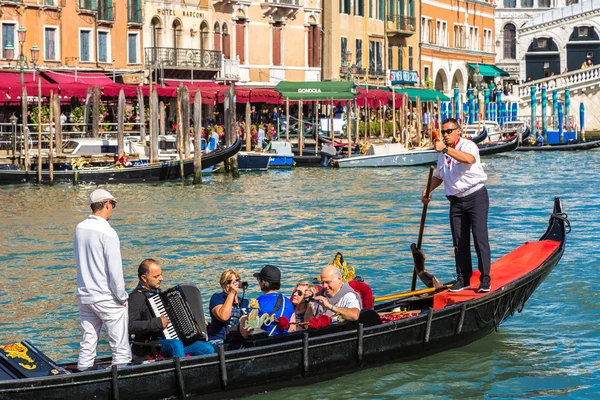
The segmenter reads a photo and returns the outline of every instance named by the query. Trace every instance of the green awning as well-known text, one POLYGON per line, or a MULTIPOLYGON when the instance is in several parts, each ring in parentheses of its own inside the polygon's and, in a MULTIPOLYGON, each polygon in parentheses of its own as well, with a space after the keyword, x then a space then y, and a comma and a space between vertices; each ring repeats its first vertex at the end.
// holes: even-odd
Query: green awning
POLYGON ((282 81, 276 85, 275 90, 279 92, 284 99, 295 100, 350 100, 354 98, 357 91, 353 82, 300 82, 282 81))
POLYGON ((438 99, 443 102, 450 101, 449 97, 438 91, 429 89, 413 88, 394 88, 395 92, 403 94, 403 93, 407 93, 411 101, 415 101, 418 97, 422 101, 437 101, 438 99))
POLYGON ((493 65, 487 64, 471 64, 471 63, 467 65, 475 70, 477 66, 479 66, 480 74, 485 77, 506 77, 510 76, 510 74, 498 67, 493 65))

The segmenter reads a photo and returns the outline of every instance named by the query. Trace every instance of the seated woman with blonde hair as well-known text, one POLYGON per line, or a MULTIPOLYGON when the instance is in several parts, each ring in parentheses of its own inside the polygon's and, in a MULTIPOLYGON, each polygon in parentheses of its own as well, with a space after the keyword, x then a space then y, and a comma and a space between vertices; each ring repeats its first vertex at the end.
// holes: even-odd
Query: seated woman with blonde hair
MULTIPOLYGON (((295 316, 297 322, 308 322, 304 320, 308 305, 307 299, 311 299, 315 294, 317 290, 313 284, 305 282, 301 282, 296 284, 291 296, 291 301, 294 306, 295 310, 295 316)), ((303 329, 299 324, 296 329, 303 329)))
POLYGON ((215 344, 219 344, 223 342, 228 331, 233 331, 237 332, 240 318, 247 312, 248 304, 248 300, 242 298, 241 303, 238 296, 238 291, 240 290, 241 280, 239 273, 233 269, 227 269, 222 274, 220 280, 220 284, 222 291, 212 295, 209 306, 211 321, 208 328, 209 341, 215 344))

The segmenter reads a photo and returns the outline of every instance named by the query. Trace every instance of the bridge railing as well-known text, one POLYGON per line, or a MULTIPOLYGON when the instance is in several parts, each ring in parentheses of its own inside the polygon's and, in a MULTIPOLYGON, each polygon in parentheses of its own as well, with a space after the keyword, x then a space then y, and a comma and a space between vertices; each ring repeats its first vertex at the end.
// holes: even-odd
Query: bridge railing
POLYGON ((525 83, 517 87, 516 92, 522 100, 529 101, 531 96, 531 87, 536 86, 537 95, 539 96, 542 86, 546 86, 549 94, 556 89, 560 92, 567 88, 572 89, 576 89, 588 86, 592 84, 597 84, 600 79, 600 65, 578 70, 554 76, 525 83))

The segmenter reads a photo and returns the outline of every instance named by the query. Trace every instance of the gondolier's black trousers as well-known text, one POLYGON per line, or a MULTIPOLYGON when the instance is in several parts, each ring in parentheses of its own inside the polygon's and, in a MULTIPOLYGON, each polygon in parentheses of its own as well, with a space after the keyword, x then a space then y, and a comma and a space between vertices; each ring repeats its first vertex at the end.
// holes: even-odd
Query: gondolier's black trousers
POLYGON ((489 199, 487 190, 484 186, 483 188, 471 194, 461 198, 454 196, 447 196, 450 202, 450 210, 449 215, 454 247, 457 275, 458 280, 463 280, 465 286, 470 285, 470 279, 472 275, 472 265, 470 245, 470 234, 472 230, 474 240, 474 244, 478 259, 478 268, 481 273, 480 283, 490 283, 490 267, 491 261, 490 248, 488 238, 488 223, 489 199))

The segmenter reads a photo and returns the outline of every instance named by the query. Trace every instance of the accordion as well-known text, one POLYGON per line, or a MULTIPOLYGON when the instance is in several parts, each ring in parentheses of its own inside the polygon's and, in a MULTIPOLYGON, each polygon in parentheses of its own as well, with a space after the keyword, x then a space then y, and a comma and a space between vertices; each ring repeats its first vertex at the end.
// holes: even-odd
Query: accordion
MULTIPOLYGON (((186 299, 185 293, 195 289, 199 297, 199 292, 196 287, 189 285, 181 286, 177 286, 157 294, 147 299, 152 313, 154 317, 159 317, 166 314, 170 321, 166 328, 163 330, 163 334, 166 339, 179 339, 186 346, 198 340, 207 340, 206 328, 202 329, 197 320, 199 319, 204 323, 204 317, 203 313, 198 319, 186 299)), ((194 311, 198 311, 196 306, 194 311)), ((200 311, 202 307, 200 303, 200 311)))

